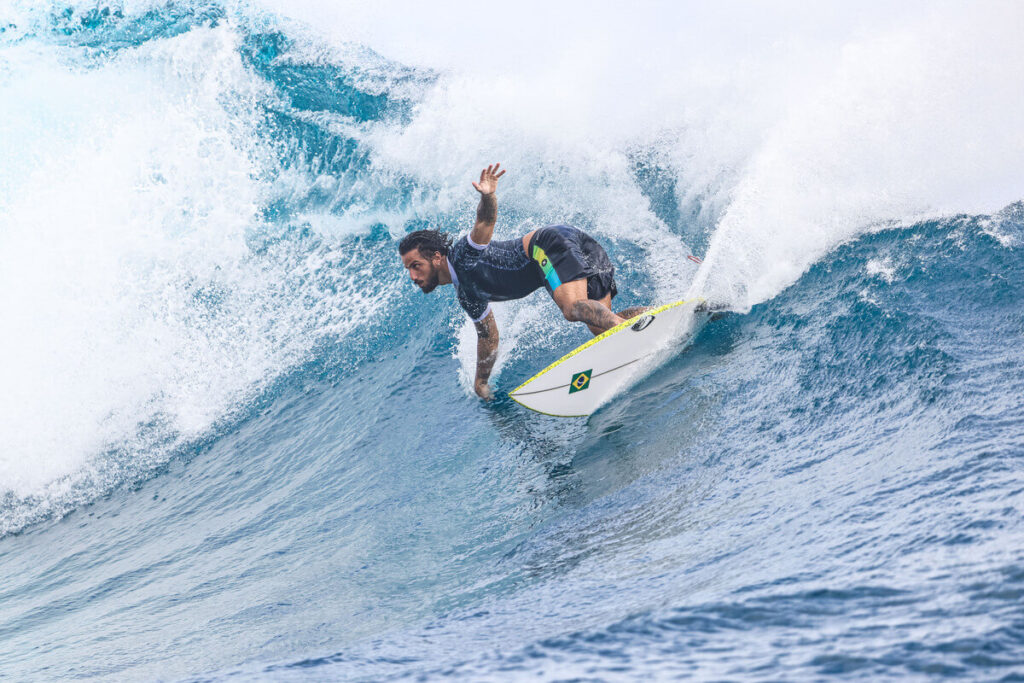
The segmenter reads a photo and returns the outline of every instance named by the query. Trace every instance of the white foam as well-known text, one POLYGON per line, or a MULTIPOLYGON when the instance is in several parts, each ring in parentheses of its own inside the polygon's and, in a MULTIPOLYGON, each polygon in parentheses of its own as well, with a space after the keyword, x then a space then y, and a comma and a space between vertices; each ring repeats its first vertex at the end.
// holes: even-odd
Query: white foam
POLYGON ((60 510, 75 502, 61 498, 88 478, 128 477, 166 459, 179 446, 208 433, 282 373, 302 360, 323 334, 345 334, 386 303, 384 294, 359 282, 359 269, 341 270, 336 290, 320 291, 315 277, 324 262, 343 261, 346 255, 320 251, 256 259, 245 240, 262 226, 259 210, 268 197, 284 191, 269 180, 275 150, 260 147, 253 102, 269 95, 240 61, 236 31, 226 23, 126 50, 97 68, 80 68, 81 51, 29 43, 3 49, 0 99, 5 103, 0 127, 0 293, 0 314, 5 330, 0 347, 0 491, 43 501, 33 509, 6 510, 0 531, 16 528, 41 510, 60 510), (117 452, 129 471, 105 475, 102 454, 117 452))
POLYGON ((160 414, 184 435, 194 435, 222 413, 226 396, 238 389, 225 368, 243 362, 244 353, 233 359, 231 346, 205 336, 189 323, 189 282, 229 281, 240 275, 231 268, 242 255, 241 233, 253 218, 256 190, 246 176, 253 170, 245 154, 231 143, 232 131, 205 80, 240 76, 227 31, 200 31, 177 40, 177 46, 154 46, 93 71, 76 71, 59 62, 60 54, 39 47, 5 52, 5 58, 19 60, 27 67, 4 84, 3 100, 17 104, 5 119, 4 146, 21 166, 4 174, 0 284, 4 292, 2 316, 14 331, 0 342, 5 371, 0 422, 0 481, 16 494, 27 495, 49 481, 78 469, 85 459, 137 433, 139 426, 160 414), (193 52, 204 55, 203 65, 186 57, 193 52))
POLYGON ((897 267, 890 258, 873 258, 868 261, 865 266, 865 272, 869 275, 874 276, 878 276, 887 283, 893 283, 896 278, 897 267))
POLYGON ((430 187, 431 210, 471 212, 466 179, 483 163, 501 159, 511 169, 503 187, 503 202, 540 222, 585 217, 600 234, 638 237, 649 245, 658 298, 678 294, 680 243, 651 214, 629 169, 629 151, 641 149, 676 175, 679 208, 695 212, 713 233, 705 263, 688 294, 704 294, 743 310, 778 293, 836 245, 882 225, 957 212, 989 212, 1024 196, 1024 144, 1017 119, 1024 103, 1024 89, 1015 87, 1024 66, 1024 51, 1018 36, 1024 11, 1019 3, 857 3, 853 6, 783 2, 757 4, 525 2, 468 7, 459 3, 403 3, 372 6, 365 3, 298 0, 282 3, 266 1, 265 5, 315 26, 321 34, 362 42, 402 62, 439 69, 441 77, 407 127, 389 131, 378 140, 378 162, 384 167, 402 169, 430 187))
POLYGON ((1016 36, 1024 14, 1019 5, 988 5, 966 9, 939 9, 909 24, 842 45, 842 61, 828 80, 795 101, 783 121, 772 127, 739 179, 731 202, 714 235, 705 263, 694 285, 694 290, 744 309, 776 295, 837 244, 878 227, 961 212, 986 214, 1024 196, 1024 140, 1013 120, 1024 105, 1024 89, 1007 87, 1024 68, 1024 50, 1016 36))

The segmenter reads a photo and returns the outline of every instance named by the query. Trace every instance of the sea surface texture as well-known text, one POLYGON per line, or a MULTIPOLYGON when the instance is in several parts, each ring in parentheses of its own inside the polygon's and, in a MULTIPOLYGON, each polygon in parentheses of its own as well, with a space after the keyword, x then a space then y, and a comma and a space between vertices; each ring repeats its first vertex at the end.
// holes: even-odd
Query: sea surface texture
POLYGON ((636 680, 682 678, 722 680, 1024 680, 1024 5, 1013 3, 712 6, 708 3, 518 3, 470 8, 442 3, 201 2, 128 0, 122 3, 0 2, 0 678, 7 680, 636 680), (476 336, 447 286, 424 296, 397 260, 397 240, 414 228, 470 229, 478 196, 469 183, 491 162, 503 163, 496 237, 507 240, 549 223, 577 224, 604 244, 617 267, 620 308, 702 295, 730 309, 648 379, 588 419, 550 419, 517 406, 506 393, 589 335, 566 321, 544 293, 495 306, 502 341, 491 404, 472 394, 476 336))

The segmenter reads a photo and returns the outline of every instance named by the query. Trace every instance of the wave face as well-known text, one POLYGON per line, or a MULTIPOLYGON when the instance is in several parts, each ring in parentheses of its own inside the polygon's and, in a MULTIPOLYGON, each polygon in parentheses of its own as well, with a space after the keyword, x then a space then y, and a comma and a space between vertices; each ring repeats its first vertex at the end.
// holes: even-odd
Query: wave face
MULTIPOLYGON (((1024 673, 1024 490, 1022 486, 1024 350, 1024 141, 1019 134, 1022 10, 1015 4, 834 10, 659 8, 515 7, 467 18, 445 4, 395 14, 333 3, 138 3, 109 4, 13 3, 0 8, 0 313, 6 333, 0 339, 0 672, 11 678, 203 679, 634 678, 1009 677, 1024 673), (423 297, 400 269, 395 244, 406 231, 428 226, 465 231, 475 208, 472 175, 491 160, 505 164, 498 235, 506 239, 547 223, 571 222, 598 236, 616 263, 623 306, 701 294, 734 309, 635 391, 584 422, 530 415, 504 397, 484 406, 470 394, 475 338, 450 293, 423 297)), ((583 338, 541 294, 496 307, 503 342, 494 384, 501 395, 583 338)))

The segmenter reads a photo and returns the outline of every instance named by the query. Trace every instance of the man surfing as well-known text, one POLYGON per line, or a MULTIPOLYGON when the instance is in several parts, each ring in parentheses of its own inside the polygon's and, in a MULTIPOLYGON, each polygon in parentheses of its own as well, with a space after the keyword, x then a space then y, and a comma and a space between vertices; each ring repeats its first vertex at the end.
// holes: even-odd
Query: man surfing
POLYGON ((412 281, 426 294, 440 285, 454 284, 460 304, 474 323, 478 336, 476 373, 473 390, 484 399, 492 398, 488 382, 497 354, 499 337, 490 302, 521 298, 544 286, 567 321, 585 323, 593 334, 597 335, 644 311, 646 307, 633 307, 615 314, 611 309, 611 301, 617 292, 613 266, 605 250, 591 237, 579 229, 563 225, 553 225, 529 232, 521 238, 503 241, 492 240, 497 214, 496 191, 498 180, 507 172, 494 163, 481 172, 479 181, 471 184, 481 195, 474 226, 469 234, 458 239, 437 230, 419 230, 407 234, 399 243, 399 253, 412 281))

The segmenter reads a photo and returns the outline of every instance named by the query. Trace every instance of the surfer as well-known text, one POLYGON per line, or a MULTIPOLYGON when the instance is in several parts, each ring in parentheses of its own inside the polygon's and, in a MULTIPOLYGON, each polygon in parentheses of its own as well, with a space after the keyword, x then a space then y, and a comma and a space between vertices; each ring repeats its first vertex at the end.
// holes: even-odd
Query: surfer
POLYGON ((614 314, 610 303, 617 292, 613 266, 605 250, 591 237, 577 228, 564 225, 553 225, 529 232, 521 238, 501 241, 492 240, 497 214, 496 192, 498 180, 507 172, 495 164, 487 167, 471 185, 481 194, 473 230, 456 240, 440 230, 419 230, 407 234, 399 243, 399 253, 412 281, 426 294, 440 285, 454 284, 460 305, 474 323, 478 336, 476 373, 473 390, 484 399, 492 397, 487 383, 497 355, 499 337, 490 302, 521 298, 544 286, 567 321, 585 323, 593 334, 597 335, 644 311, 646 307, 634 307, 614 314))

